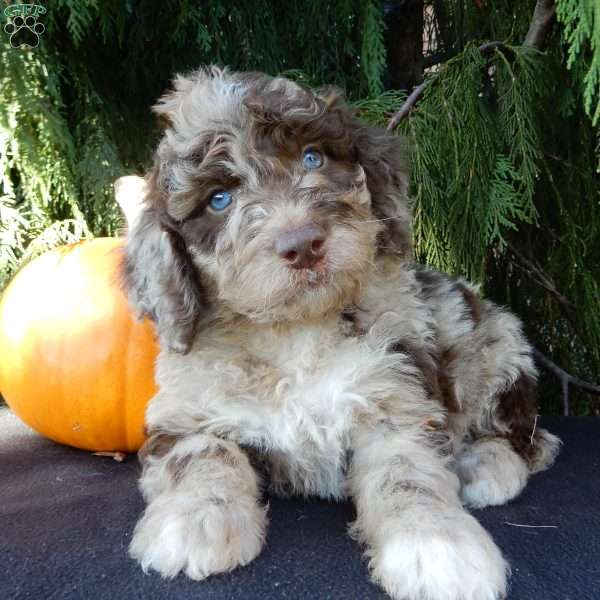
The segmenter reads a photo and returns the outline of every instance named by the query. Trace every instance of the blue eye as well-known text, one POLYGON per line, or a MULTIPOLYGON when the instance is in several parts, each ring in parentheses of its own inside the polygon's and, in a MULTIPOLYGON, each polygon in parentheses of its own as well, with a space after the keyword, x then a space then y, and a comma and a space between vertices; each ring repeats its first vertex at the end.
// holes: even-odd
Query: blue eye
POLYGON ((223 211, 231 204, 233 199, 231 193, 227 191, 220 191, 213 194, 211 198, 209 203, 211 208, 216 211, 223 211))
POLYGON ((303 165, 305 169, 309 170, 313 170, 318 168, 322 166, 323 162, 323 156, 318 150, 309 149, 304 151, 303 158, 303 165))

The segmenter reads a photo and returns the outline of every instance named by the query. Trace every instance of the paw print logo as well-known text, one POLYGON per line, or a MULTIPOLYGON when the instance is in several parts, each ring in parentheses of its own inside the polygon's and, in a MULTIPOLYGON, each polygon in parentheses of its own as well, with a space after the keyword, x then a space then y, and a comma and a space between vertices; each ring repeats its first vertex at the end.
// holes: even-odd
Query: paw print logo
POLYGON ((26 4, 7 7, 5 14, 9 20, 4 26, 4 30, 10 37, 10 44, 12 48, 29 49, 36 48, 39 44, 40 37, 45 30, 45 26, 37 20, 37 16, 46 12, 45 8, 40 6, 30 4, 26 4))

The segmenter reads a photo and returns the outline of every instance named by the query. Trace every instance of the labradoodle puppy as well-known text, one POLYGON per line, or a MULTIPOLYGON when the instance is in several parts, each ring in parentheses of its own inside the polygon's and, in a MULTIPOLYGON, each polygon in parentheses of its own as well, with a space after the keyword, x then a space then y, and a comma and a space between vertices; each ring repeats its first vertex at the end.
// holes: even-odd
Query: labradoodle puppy
POLYGON ((128 237, 124 273, 132 304, 155 321, 162 348, 155 368, 159 391, 149 404, 146 417, 148 439, 140 454, 143 465, 141 489, 148 505, 135 530, 129 551, 143 566, 170 578, 182 571, 195 580, 249 563, 261 552, 267 532, 267 509, 260 499, 263 476, 276 493, 352 499, 358 514, 349 531, 365 547, 374 579, 396 600, 494 600, 505 595, 508 566, 490 536, 464 508, 503 504, 521 492, 530 474, 549 467, 558 451, 559 439, 535 426, 536 407, 531 394, 536 372, 520 323, 511 313, 482 299, 468 283, 412 264, 403 149, 397 137, 361 123, 335 89, 314 93, 287 80, 211 68, 175 78, 174 87, 154 108, 166 125, 147 184, 143 210, 128 237))

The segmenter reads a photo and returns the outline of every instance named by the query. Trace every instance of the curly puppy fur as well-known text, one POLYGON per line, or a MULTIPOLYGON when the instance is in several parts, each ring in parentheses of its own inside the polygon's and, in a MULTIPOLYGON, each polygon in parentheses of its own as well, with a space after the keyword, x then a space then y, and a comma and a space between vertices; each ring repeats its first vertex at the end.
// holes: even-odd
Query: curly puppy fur
POLYGON ((124 269, 129 295, 138 312, 155 320, 162 347, 155 370, 159 390, 146 411, 148 440, 142 451, 141 489, 148 505, 134 532, 130 552, 144 567, 170 577, 182 571, 196 580, 246 564, 260 553, 267 532, 266 507, 261 504, 260 480, 265 476, 276 493, 353 499, 358 513, 350 533, 365 546, 374 579, 394 598, 406 600, 493 600, 505 596, 508 566, 489 535, 463 507, 505 503, 521 491, 530 474, 550 466, 560 441, 535 425, 536 406, 530 393, 537 374, 519 322, 512 314, 486 301, 466 282, 412 264, 403 147, 398 138, 360 123, 337 90, 309 91, 287 80, 210 68, 174 80, 174 88, 154 107, 166 126, 148 180, 144 208, 128 238, 124 269), (310 226, 320 232, 320 259, 303 268, 292 268, 291 258, 276 251, 282 236, 288 241, 310 226), (220 189, 233 193, 233 203, 223 211, 211 208, 209 198, 220 189), (322 153, 323 165, 307 169, 302 157, 307 148, 322 153))

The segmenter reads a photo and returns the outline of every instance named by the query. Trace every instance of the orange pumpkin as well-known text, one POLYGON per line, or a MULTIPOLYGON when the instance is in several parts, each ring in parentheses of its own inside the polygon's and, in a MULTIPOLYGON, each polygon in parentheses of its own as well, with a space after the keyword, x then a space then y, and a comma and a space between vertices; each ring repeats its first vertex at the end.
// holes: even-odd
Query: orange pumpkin
POLYGON ((135 452, 144 441, 143 424, 146 404, 155 392, 153 369, 157 351, 152 322, 136 322, 119 282, 119 265, 122 255, 123 240, 118 238, 100 238, 59 248, 41 256, 25 266, 7 287, 0 303, 0 391, 11 408, 23 421, 40 433, 58 442, 87 450, 135 452))

